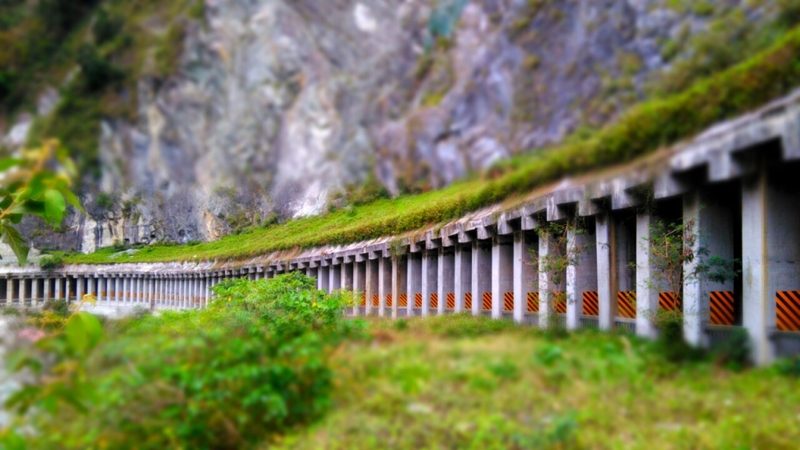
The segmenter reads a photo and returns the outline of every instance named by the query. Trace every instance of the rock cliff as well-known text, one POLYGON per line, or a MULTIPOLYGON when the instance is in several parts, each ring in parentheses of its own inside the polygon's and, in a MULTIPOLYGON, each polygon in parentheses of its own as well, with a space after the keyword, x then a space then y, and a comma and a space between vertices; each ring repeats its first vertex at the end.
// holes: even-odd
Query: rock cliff
MULTIPOLYGON (((103 117, 99 142, 100 177, 88 179, 83 193, 90 217, 72 216, 58 233, 43 233, 33 221, 26 228, 37 246, 89 251, 118 242, 211 240, 241 228, 284 218, 322 213, 354 186, 379 182, 393 195, 441 187, 520 152, 530 151, 607 122, 630 105, 644 98, 653 81, 692 48, 680 46, 738 8, 745 22, 761 21, 769 6, 747 7, 741 1, 693 2, 647 0, 206 0, 202 18, 187 20, 175 73, 166 77, 145 77, 137 81, 135 118, 103 117)), ((5 131, 4 144, 12 148, 22 145, 33 117, 21 114, 5 131)), ((42 92, 35 115, 47 116, 60 99, 56 86, 42 92)))

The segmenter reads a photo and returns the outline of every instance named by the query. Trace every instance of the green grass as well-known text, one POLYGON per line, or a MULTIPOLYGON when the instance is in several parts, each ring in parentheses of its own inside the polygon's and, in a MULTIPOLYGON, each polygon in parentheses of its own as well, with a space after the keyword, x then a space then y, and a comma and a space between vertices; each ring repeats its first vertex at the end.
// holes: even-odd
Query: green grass
POLYGON ((397 322, 372 320, 371 327, 374 340, 370 343, 351 342, 337 351, 334 361, 336 387, 333 410, 319 423, 284 437, 276 448, 296 449, 439 448, 491 449, 554 448, 698 449, 795 448, 800 435, 800 394, 795 379, 782 376, 770 368, 731 372, 708 361, 683 365, 666 362, 655 349, 655 344, 629 336, 585 332, 558 339, 544 335, 540 331, 508 324, 498 325, 485 318, 454 316, 406 320, 401 327, 397 322))
POLYGON ((693 135, 718 122, 747 112, 789 92, 800 83, 800 28, 795 28, 768 49, 738 65, 698 82, 682 93, 665 98, 651 100, 631 108, 614 123, 586 138, 570 140, 558 146, 511 160, 490 171, 494 178, 475 179, 459 183, 442 190, 388 200, 381 200, 347 210, 341 210, 319 217, 305 218, 224 238, 218 241, 191 246, 150 246, 125 260, 109 259, 110 251, 102 251, 88 255, 67 255, 65 260, 70 263, 98 263, 180 261, 247 258, 280 250, 351 243, 379 237, 392 236, 455 219, 467 213, 526 193, 566 175, 585 173, 600 168, 634 160, 693 135))

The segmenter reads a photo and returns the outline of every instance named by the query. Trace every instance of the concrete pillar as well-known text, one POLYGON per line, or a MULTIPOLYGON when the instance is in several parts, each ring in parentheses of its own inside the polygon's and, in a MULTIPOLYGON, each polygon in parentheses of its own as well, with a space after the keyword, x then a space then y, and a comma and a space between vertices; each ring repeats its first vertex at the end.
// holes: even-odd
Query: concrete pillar
POLYGON ((95 275, 97 280, 97 297, 99 302, 107 301, 106 294, 107 290, 106 285, 106 280, 104 276, 95 275))
POLYGON ((333 263, 329 268, 329 293, 341 288, 341 272, 344 265, 340 263, 335 265, 333 263))
POLYGON ((24 278, 20 278, 19 281, 20 286, 19 289, 19 302, 20 306, 24 306, 26 303, 27 298, 26 279, 24 278))
POLYGON ((78 302, 82 301, 84 293, 84 277, 82 276, 77 276, 75 277, 76 281, 76 299, 78 302))
POLYGON ((45 278, 44 281, 43 298, 44 302, 47 302, 50 298, 50 289, 51 279, 49 278, 45 278))
POLYGON ((406 290, 408 298, 407 316, 415 315, 414 311, 417 294, 422 294, 422 259, 420 253, 410 253, 407 258, 407 286, 406 290))
MULTIPOLYGON (((211 287, 209 281, 209 277, 206 275, 204 275, 202 280, 203 282, 203 306, 207 308, 210 298, 210 289, 211 287)), ((262 272, 263 275, 266 272, 262 272)))
POLYGON ((768 182, 766 169, 762 168, 757 175, 744 178, 742 182, 742 268, 745 281, 743 285, 743 324, 751 337, 753 361, 758 364, 765 364, 771 359, 771 352, 768 344, 767 329, 769 325, 767 318, 769 309, 768 302, 771 293, 769 287, 769 261, 767 232, 770 226, 768 222, 768 182))
POLYGON ((651 261, 651 255, 649 243, 650 231, 656 219, 653 215, 647 212, 639 212, 636 219, 637 252, 636 263, 636 303, 637 317, 636 321, 637 335, 645 337, 655 338, 658 334, 658 330, 652 320, 653 315, 658 312, 660 287, 654 273, 655 269, 651 261))
MULTIPOLYGON (((393 300, 392 307, 392 318, 396 318, 403 315, 406 315, 408 311, 408 302, 405 308, 401 310, 399 305, 401 296, 406 295, 407 289, 407 264, 405 256, 398 256, 393 257, 391 260, 392 274, 391 284, 392 288, 392 296, 393 300)), ((410 301, 407 297, 407 302, 410 301)))
POLYGON ((551 273, 545 270, 545 264, 541 263, 545 259, 552 256, 556 252, 555 243, 555 238, 549 233, 540 233, 538 242, 539 246, 538 256, 539 260, 539 326, 546 329, 556 323, 554 304, 553 293, 558 289, 554 284, 551 273))
POLYGON ((466 247, 460 244, 455 246, 454 257, 454 278, 455 310, 456 313, 464 312, 464 305, 465 295, 471 291, 471 276, 472 272, 471 267, 471 247, 466 247))
MULTIPOLYGON (((705 248, 710 256, 718 256, 727 260, 734 260, 734 241, 739 237, 734 235, 734 222, 740 219, 734 216, 732 208, 724 200, 727 196, 725 192, 713 192, 705 188, 686 194, 683 199, 684 225, 687 231, 698 237, 692 250, 697 254, 701 247, 705 248)), ((709 300, 711 292, 718 291, 734 292, 734 280, 720 283, 692 276, 701 260, 696 259, 685 265, 683 295, 684 337, 687 342, 695 346, 708 346, 705 326, 709 321, 709 300)))
MULTIPOLYGON (((55 280, 55 289, 54 298, 58 300, 62 299, 63 298, 61 293, 62 291, 62 280, 60 277, 56 277, 55 280)), ((9 283, 9 294, 6 298, 11 299, 12 298, 11 293, 11 283, 9 283)))
POLYGON ((596 264, 597 276, 599 316, 599 329, 604 330, 614 329, 617 313, 618 278, 617 271, 617 249, 615 223, 614 217, 609 212, 601 212, 595 216, 596 240, 596 250, 597 260, 596 264))
POLYGON ((391 283, 392 278, 391 269, 391 262, 390 258, 379 256, 378 259, 378 284, 379 306, 378 315, 382 317, 386 316, 387 297, 391 292, 392 288, 391 283))
POLYGON ((378 259, 366 260, 366 284, 365 288, 366 296, 366 314, 370 315, 378 312, 373 310, 373 296, 378 294, 378 278, 379 274, 378 267, 378 259))
POLYGON ((36 307, 38 306, 40 302, 39 295, 40 295, 39 290, 39 281, 41 281, 37 278, 33 278, 32 283, 32 294, 31 292, 32 302, 33 306, 36 307))
POLYGON ((450 248, 441 248, 439 256, 437 259, 437 286, 438 306, 437 311, 439 315, 443 315, 447 309, 447 300, 448 294, 455 292, 454 286, 455 280, 455 256, 454 249, 450 248))
POLYGON ((119 275, 115 275, 113 279, 114 285, 114 298, 115 302, 119 305, 121 303, 122 295, 121 279, 119 275))
POLYGON ((528 292, 538 291, 538 274, 534 274, 534 270, 533 261, 531 253, 531 245, 534 245, 530 241, 533 237, 534 233, 525 231, 517 231, 513 237, 513 265, 514 319, 516 323, 521 323, 525 322, 525 317, 528 312, 527 303, 528 292))
POLYGON ((87 294, 96 298, 95 289, 96 278, 94 276, 90 276, 88 277, 87 278, 87 294))
POLYGON ((353 284, 353 264, 344 262, 339 266, 340 270, 339 281, 340 279, 339 289, 347 291, 351 291, 353 284))
POLYGON ((566 279, 567 311, 567 328, 573 330, 580 327, 580 319, 583 314, 583 298, 584 292, 596 292, 598 288, 597 283, 597 254, 596 235, 593 223, 585 229, 577 230, 572 226, 567 232, 567 251, 569 264, 567 268, 566 279))
POLYGON ((492 276, 491 286, 492 298, 492 318, 498 319, 502 317, 504 312, 504 294, 507 292, 513 292, 513 251, 512 240, 505 236, 497 236, 492 245, 492 268, 491 272, 492 276))
MULTIPOLYGON (((353 285, 355 305, 354 311, 356 315, 361 315, 361 301, 362 295, 366 295, 366 267, 367 263, 363 261, 361 262, 356 261, 354 264, 354 268, 353 277, 354 275, 353 285)), ((366 309, 366 303, 364 307, 366 309)))
POLYGON ((13 278, 8 277, 7 279, 6 277, 6 306, 8 307, 12 305, 13 303, 13 278))
POLYGON ((473 315, 477 315, 482 314, 482 302, 483 294, 487 292, 491 292, 491 246, 485 243, 475 240, 472 249, 472 273, 471 277, 472 285, 472 311, 473 315))
POLYGON ((327 292, 328 288, 329 279, 328 272, 328 267, 324 266, 320 266, 317 271, 317 289, 322 290, 327 292))
POLYGON ((438 270, 436 258, 437 258, 437 249, 431 249, 423 252, 422 259, 422 285, 421 289, 422 297, 422 316, 428 316, 430 313, 430 305, 431 295, 437 292, 437 280, 438 270))
POLYGON ((181 297, 180 300, 181 304, 180 305, 181 309, 189 309, 189 299, 190 295, 189 288, 189 278, 185 275, 180 275, 180 287, 181 291, 180 293, 181 297))
MULTIPOLYGON (((743 326, 747 328, 752 342, 752 359, 757 364, 766 364, 774 358, 774 350, 769 339, 769 332, 777 327, 776 297, 778 292, 800 290, 800 211, 800 188, 796 181, 795 166, 779 165, 769 169, 763 164, 758 173, 742 180, 742 257, 743 297, 742 306, 743 326)), ((792 314, 787 311, 786 316, 792 314)))

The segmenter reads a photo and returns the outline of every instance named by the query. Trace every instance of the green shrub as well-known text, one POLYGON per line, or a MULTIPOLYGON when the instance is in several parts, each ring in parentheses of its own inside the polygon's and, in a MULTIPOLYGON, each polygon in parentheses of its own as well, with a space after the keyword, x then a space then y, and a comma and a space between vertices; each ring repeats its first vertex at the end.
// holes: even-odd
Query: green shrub
POLYGON ((42 308, 44 311, 48 311, 52 312, 57 315, 62 317, 66 317, 70 314, 68 302, 65 300, 49 300, 45 302, 42 308))
POLYGON ((100 208, 107 210, 114 207, 115 201, 112 195, 102 192, 98 194, 96 201, 96 205, 100 208))
POLYGON ((774 366, 779 374, 795 378, 800 378, 800 356, 793 356, 795 357, 781 359, 776 362, 774 366))
POLYGON ((686 342, 683 336, 683 320, 668 320, 662 321, 659 325, 659 336, 656 342, 655 350, 668 361, 676 363, 691 362, 701 361, 705 358, 706 354, 704 350, 693 347, 686 342))
POLYGON ((21 312, 16 308, 6 307, 1 310, 0 311, 0 315, 5 316, 12 316, 17 317, 21 316, 21 312))
POLYGON ((94 23, 92 27, 92 32, 94 36, 96 44, 100 45, 113 39, 117 36, 124 25, 124 21, 122 17, 110 12, 106 8, 101 8, 98 12, 94 23))
POLYGON ((77 60, 82 72, 84 79, 85 87, 88 91, 93 92, 101 90, 107 86, 121 80, 124 76, 121 70, 101 56, 95 47, 85 43, 78 51, 77 60))
POLYGON ((333 374, 327 363, 333 349, 344 339, 361 335, 363 322, 344 320, 343 310, 350 300, 345 294, 330 295, 313 289, 313 279, 294 274, 250 283, 245 280, 227 281, 214 288, 217 298, 206 311, 164 312, 157 316, 147 315, 110 324, 102 344, 86 362, 86 373, 91 374, 91 381, 80 385, 74 396, 85 412, 68 405, 48 409, 50 414, 39 408, 32 409, 31 424, 36 432, 28 437, 30 448, 92 448, 103 442, 102 448, 129 448, 133 443, 140 448, 245 448, 320 418, 330 407, 333 374))
POLYGON ((15 89, 18 81, 18 75, 16 71, 12 69, 0 69, 0 102, 4 101, 11 96, 15 89))
POLYGON ((51 271, 62 268, 64 266, 64 262, 63 258, 59 255, 48 255, 50 256, 40 258, 39 264, 40 268, 45 271, 51 271))
POLYGON ((744 328, 735 328, 732 332, 728 340, 716 347, 713 353, 716 359, 722 364, 735 369, 743 368, 748 365, 750 357, 750 341, 748 331, 744 328))

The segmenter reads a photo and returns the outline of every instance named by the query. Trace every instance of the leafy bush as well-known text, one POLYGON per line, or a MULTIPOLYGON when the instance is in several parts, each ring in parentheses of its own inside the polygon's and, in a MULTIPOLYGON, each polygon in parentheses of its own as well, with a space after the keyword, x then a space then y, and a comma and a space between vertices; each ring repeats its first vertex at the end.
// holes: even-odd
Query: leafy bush
MULTIPOLYGON (((321 417, 330 406, 332 374, 327 362, 333 350, 345 338, 361 335, 362 321, 344 321, 343 310, 350 300, 345 294, 330 295, 313 289, 313 280, 296 274, 251 283, 245 280, 227 281, 215 287, 217 298, 205 311, 163 312, 159 315, 128 319, 112 325, 98 350, 87 360, 85 372, 91 375, 92 383, 79 384, 75 404, 31 411, 31 423, 36 432, 27 438, 33 448, 89 448, 102 441, 106 448, 129 448, 133 443, 141 448, 233 448, 248 447, 294 427, 309 423, 321 417)), ((47 390, 48 380, 44 378, 42 382, 47 390)))
POLYGON ((671 316, 676 320, 664 320, 658 324, 660 333, 654 349, 668 361, 678 363, 700 361, 705 358, 706 352, 702 349, 693 347, 686 342, 683 337, 683 325, 682 314, 671 316))
POLYGON ((52 271, 63 267, 64 263, 63 258, 59 255, 49 255, 51 256, 41 258, 39 262, 40 268, 45 271, 52 271))
POLYGON ((21 316, 21 312, 16 308, 6 307, 1 310, 0 311, 0 315, 5 316, 10 316, 17 317, 21 316))
POLYGON ((100 8, 98 12, 94 23, 92 29, 96 44, 100 45, 113 39, 118 35, 124 24, 123 18, 110 12, 104 8, 100 8))
POLYGON ((15 90, 18 79, 17 72, 12 69, 2 69, 0 72, 0 102, 6 100, 15 90))
POLYGON ((107 210, 114 207, 115 201, 112 195, 102 192, 97 195, 96 203, 97 207, 107 210))
POLYGON ((787 376, 796 378, 800 378, 800 357, 796 356, 794 357, 781 359, 776 362, 774 366, 779 374, 787 376))
POLYGON ((85 43, 78 51, 77 60, 84 77, 85 86, 88 91, 98 91, 113 83, 117 82, 123 78, 123 74, 121 70, 102 57, 94 46, 85 43))
POLYGON ((744 367, 749 363, 750 353, 750 341, 748 331, 744 328, 735 328, 732 332, 728 340, 718 346, 714 350, 714 355, 719 363, 730 367, 736 369, 744 367))
POLYGON ((69 303, 65 300, 49 300, 42 306, 43 311, 49 311, 55 314, 66 318, 69 314, 69 303))

